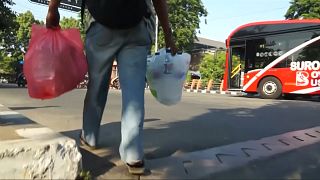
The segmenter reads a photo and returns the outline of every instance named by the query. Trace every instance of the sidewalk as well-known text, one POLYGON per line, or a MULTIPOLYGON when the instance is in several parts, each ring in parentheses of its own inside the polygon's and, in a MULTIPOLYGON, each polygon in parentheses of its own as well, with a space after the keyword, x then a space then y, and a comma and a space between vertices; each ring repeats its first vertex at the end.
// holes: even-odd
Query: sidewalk
POLYGON ((50 129, 42 126, 25 117, 18 113, 0 105, 0 179, 75 179, 81 170, 81 155, 74 140, 71 139, 54 132, 50 129))

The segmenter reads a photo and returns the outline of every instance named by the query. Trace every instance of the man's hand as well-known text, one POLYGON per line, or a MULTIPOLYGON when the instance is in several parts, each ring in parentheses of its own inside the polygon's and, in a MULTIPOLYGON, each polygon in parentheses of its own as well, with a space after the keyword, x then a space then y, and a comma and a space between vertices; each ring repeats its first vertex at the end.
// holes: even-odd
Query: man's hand
POLYGON ((60 16, 58 9, 59 3, 60 5, 60 0, 50 0, 49 5, 48 14, 47 12, 46 21, 46 27, 49 28, 54 28, 59 26, 60 16))
POLYGON ((49 28, 54 28, 59 26, 60 16, 58 9, 56 10, 49 10, 46 17, 46 27, 49 28))
POLYGON ((165 37, 165 40, 166 48, 170 48, 172 56, 173 55, 174 55, 178 52, 178 48, 177 48, 175 43, 171 35, 166 35, 169 37, 165 37))

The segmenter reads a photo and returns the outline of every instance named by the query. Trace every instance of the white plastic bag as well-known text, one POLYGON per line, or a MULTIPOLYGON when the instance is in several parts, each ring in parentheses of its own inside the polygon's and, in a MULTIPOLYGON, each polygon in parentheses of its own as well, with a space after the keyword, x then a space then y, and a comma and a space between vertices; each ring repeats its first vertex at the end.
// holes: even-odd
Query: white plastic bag
POLYGON ((173 57, 169 51, 168 53, 165 49, 161 49, 159 52, 152 56, 148 57, 147 64, 147 80, 152 94, 156 99, 156 100, 165 105, 175 105, 181 100, 182 90, 187 73, 190 63, 191 57, 188 53, 177 54, 173 57))

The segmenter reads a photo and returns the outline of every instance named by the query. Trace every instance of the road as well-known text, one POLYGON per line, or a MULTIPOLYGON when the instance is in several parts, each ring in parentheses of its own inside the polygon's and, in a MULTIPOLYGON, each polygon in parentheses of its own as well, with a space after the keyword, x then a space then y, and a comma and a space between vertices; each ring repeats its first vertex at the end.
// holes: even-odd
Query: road
MULTIPOLYGON (((176 153, 196 151, 249 140, 253 140, 276 135, 292 131, 314 127, 320 125, 319 116, 320 103, 318 101, 298 100, 269 100, 256 98, 240 97, 222 95, 187 93, 183 93, 182 101, 178 105, 172 106, 165 106, 160 104, 152 97, 151 93, 147 90, 145 95, 146 101, 146 111, 144 129, 145 147, 146 159, 152 159, 166 157, 176 153)), ((82 89, 77 89, 67 93, 57 98, 49 100, 43 100, 31 99, 28 95, 26 88, 17 88, 13 86, 0 87, 0 103, 7 107, 24 115, 34 121, 73 138, 77 139, 82 123, 82 115, 83 101, 86 90, 82 89)), ((120 140, 121 91, 116 90, 111 90, 109 94, 108 101, 102 122, 100 145, 102 149, 95 152, 95 156, 104 158, 117 164, 118 156, 118 147, 120 140)))

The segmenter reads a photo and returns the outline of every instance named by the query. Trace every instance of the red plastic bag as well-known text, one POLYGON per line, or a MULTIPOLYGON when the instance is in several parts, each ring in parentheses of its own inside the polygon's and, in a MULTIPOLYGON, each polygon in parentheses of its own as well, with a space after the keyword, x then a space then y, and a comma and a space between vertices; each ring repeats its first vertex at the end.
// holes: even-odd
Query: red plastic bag
POLYGON ((28 51, 25 56, 24 69, 25 76, 28 84, 28 90, 30 97, 34 98, 45 99, 53 98, 73 89, 82 81, 83 81, 87 72, 87 62, 84 54, 82 41, 80 37, 80 33, 78 29, 73 29, 61 30, 60 28, 54 29, 49 29, 43 26, 37 25, 32 25, 31 38, 28 51))

